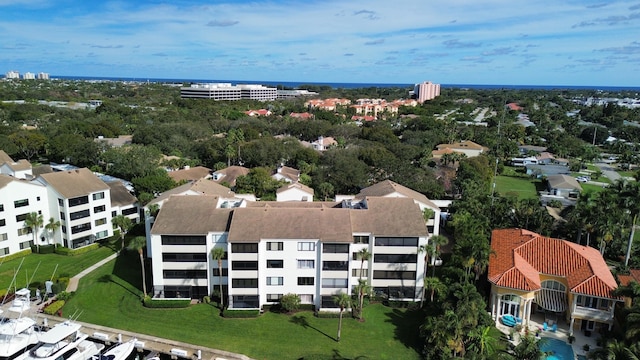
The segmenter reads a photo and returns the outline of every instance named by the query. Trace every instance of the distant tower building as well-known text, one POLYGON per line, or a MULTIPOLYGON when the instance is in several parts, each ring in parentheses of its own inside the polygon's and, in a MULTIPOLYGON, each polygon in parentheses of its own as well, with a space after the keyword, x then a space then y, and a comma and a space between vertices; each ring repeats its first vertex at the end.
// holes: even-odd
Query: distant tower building
POLYGON ((415 84, 414 91, 413 91, 418 102, 422 103, 428 100, 431 100, 440 95, 440 84, 435 84, 429 81, 424 82, 419 84, 415 84))
POLYGON ((46 80, 50 79, 49 75, 48 73, 40 72, 39 74, 38 72, 37 78, 40 80, 46 80))
POLYGON ((8 71, 5 75, 5 78, 8 79, 19 79, 20 77, 20 76, 19 72, 11 70, 12 71, 8 71))
POLYGON ((24 72, 23 79, 26 80, 35 80, 35 74, 30 72, 26 72, 25 74, 24 72))

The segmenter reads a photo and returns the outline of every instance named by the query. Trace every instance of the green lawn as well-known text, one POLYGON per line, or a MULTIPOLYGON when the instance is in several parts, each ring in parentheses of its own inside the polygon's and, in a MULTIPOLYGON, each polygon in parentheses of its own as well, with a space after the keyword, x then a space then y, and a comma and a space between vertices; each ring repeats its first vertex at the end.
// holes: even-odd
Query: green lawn
POLYGON ((502 195, 516 194, 519 199, 537 198, 538 196, 536 185, 540 184, 540 180, 535 180, 522 177, 496 176, 496 191, 502 195))
POLYGON ((24 287, 30 282, 43 282, 53 277, 70 277, 79 273, 90 266, 114 253, 113 248, 104 246, 84 254, 76 256, 63 256, 55 254, 34 254, 18 259, 3 262, 0 259, 0 289, 7 289, 16 274, 16 288, 24 287), (22 258, 24 261, 21 267, 22 258))
POLYGON ((585 191, 600 192, 604 190, 604 188, 603 187, 599 185, 595 185, 583 183, 579 184, 582 188, 584 193, 585 191))
MULTIPOLYGON (((102 325, 244 354, 256 359, 297 359, 306 355, 322 355, 330 359, 419 359, 420 346, 418 328, 425 318, 422 312, 390 308, 377 303, 365 307, 365 323, 358 322, 345 313, 341 342, 335 342, 338 319, 319 319, 310 312, 301 312, 294 315, 277 314, 268 312, 256 319, 227 319, 220 317, 218 309, 211 305, 200 304, 184 309, 151 309, 143 307, 140 300, 141 286, 139 262, 136 254, 126 253, 81 279, 78 290, 62 310, 64 315, 80 314, 79 320, 102 325)), ((65 263, 62 256, 53 255, 45 257, 49 263, 65 263)), ((102 256, 86 254, 94 260, 88 261, 79 256, 73 259, 83 264, 96 260, 102 256)), ((37 259, 45 259, 44 255, 31 255, 26 257, 30 264, 37 263, 37 259)), ((20 261, 12 260, 2 267, 13 268, 20 261)), ((74 269, 72 265, 67 270, 70 274, 77 273, 84 265, 74 269)))

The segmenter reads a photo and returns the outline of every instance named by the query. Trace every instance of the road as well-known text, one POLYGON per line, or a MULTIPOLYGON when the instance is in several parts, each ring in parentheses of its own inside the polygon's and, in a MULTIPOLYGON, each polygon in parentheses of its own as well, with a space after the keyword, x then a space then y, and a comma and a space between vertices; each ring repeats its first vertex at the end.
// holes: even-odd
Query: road
POLYGON ((615 171, 615 167, 614 167, 610 164, 609 164, 602 162, 596 162, 595 165, 602 171, 603 175, 613 182, 617 181, 617 180, 621 179, 621 176, 615 171))

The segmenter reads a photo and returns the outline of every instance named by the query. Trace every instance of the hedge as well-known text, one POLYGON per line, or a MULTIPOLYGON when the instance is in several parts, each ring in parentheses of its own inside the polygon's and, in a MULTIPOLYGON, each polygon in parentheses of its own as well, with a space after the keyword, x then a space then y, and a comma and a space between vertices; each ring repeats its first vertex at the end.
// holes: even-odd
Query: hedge
POLYGON ((162 299, 152 298, 148 296, 143 300, 144 306, 150 308, 184 308, 189 307, 190 303, 191 303, 191 299, 162 299))
POLYGON ((56 300, 48 306, 43 310, 44 313, 50 315, 54 315, 65 305, 65 301, 63 300, 56 300))
MULTIPOLYGON (((339 318, 340 316, 340 312, 339 312, 320 311, 316 313, 316 316, 319 318, 339 318)), ((347 311, 344 311, 343 314, 343 318, 345 317, 345 313, 347 313, 347 311)))
POLYGON ((95 243, 76 249, 72 249, 62 246, 57 246, 55 249, 55 253, 61 255, 70 256, 74 256, 82 254, 96 249, 100 247, 100 243, 95 243))
POLYGON ((223 317, 228 318, 255 318, 259 317, 260 313, 260 310, 228 310, 228 309, 223 311, 223 317))
POLYGON ((1 260, 2 258, 2 261, 7 261, 26 256, 32 253, 31 249, 29 248, 26 249, 16 253, 0 257, 1 260))

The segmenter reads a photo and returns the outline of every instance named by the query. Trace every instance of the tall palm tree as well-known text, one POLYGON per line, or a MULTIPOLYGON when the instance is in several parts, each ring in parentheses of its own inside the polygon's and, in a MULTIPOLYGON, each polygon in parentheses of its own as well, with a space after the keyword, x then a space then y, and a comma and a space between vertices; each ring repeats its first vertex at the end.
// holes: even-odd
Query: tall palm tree
POLYGON ((211 251, 211 255, 212 259, 217 261, 219 276, 219 281, 220 303, 220 309, 224 308, 224 301, 222 281, 222 261, 225 255, 225 249, 221 247, 214 247, 211 251))
POLYGON ((33 236, 33 240, 39 253, 39 243, 37 240, 39 230, 43 225, 44 221, 42 215, 35 212, 31 212, 26 215, 24 222, 25 227, 31 229, 33 236))
POLYGON ((365 296, 370 294, 371 292, 371 287, 368 283, 366 279, 359 279, 358 281, 358 285, 356 285, 355 290, 358 294, 359 305, 358 310, 358 316, 360 321, 363 321, 364 317, 363 316, 363 308, 364 298, 365 296))
POLYGON ((143 250, 146 245, 146 238, 143 236, 135 236, 130 242, 127 249, 133 250, 138 252, 141 266, 142 278, 142 282, 143 292, 145 299, 147 296, 146 287, 146 283, 145 268, 144 261, 143 250))
POLYGON ((128 231, 132 228, 133 224, 131 220, 123 215, 118 215, 112 218, 112 224, 119 228, 120 232, 121 244, 121 249, 124 249, 125 245, 124 243, 125 241, 125 237, 128 231))
POLYGON ((333 296, 333 301, 338 305, 340 309, 339 320, 337 335, 337 340, 339 343, 341 336, 341 331, 342 325, 343 313, 346 308, 350 307, 351 303, 351 298, 348 294, 344 293, 340 293, 337 295, 333 296))
POLYGON ((640 213, 640 185, 636 182, 626 182, 620 194, 622 200, 622 204, 629 213, 632 219, 631 222, 631 230, 627 246, 627 250, 625 258, 625 266, 628 266, 628 264, 631 254, 633 239, 635 235, 635 231, 637 219, 640 213))
POLYGON ((497 339, 491 334, 491 330, 492 326, 485 326, 485 327, 476 329, 475 331, 472 331, 472 336, 474 341, 471 344, 470 348, 475 351, 484 359, 489 359, 496 351, 497 339))
POLYGON ((61 225, 60 221, 55 220, 52 216, 48 222, 45 226, 49 240, 49 242, 53 236, 53 240, 54 248, 57 246, 57 242, 55 240, 55 234, 57 230, 61 227, 61 225))
POLYGON ((364 262, 369 260, 371 258, 371 254, 367 248, 363 248, 357 252, 357 257, 361 260, 361 264, 359 280, 363 279, 362 278, 363 269, 364 265, 364 262))

